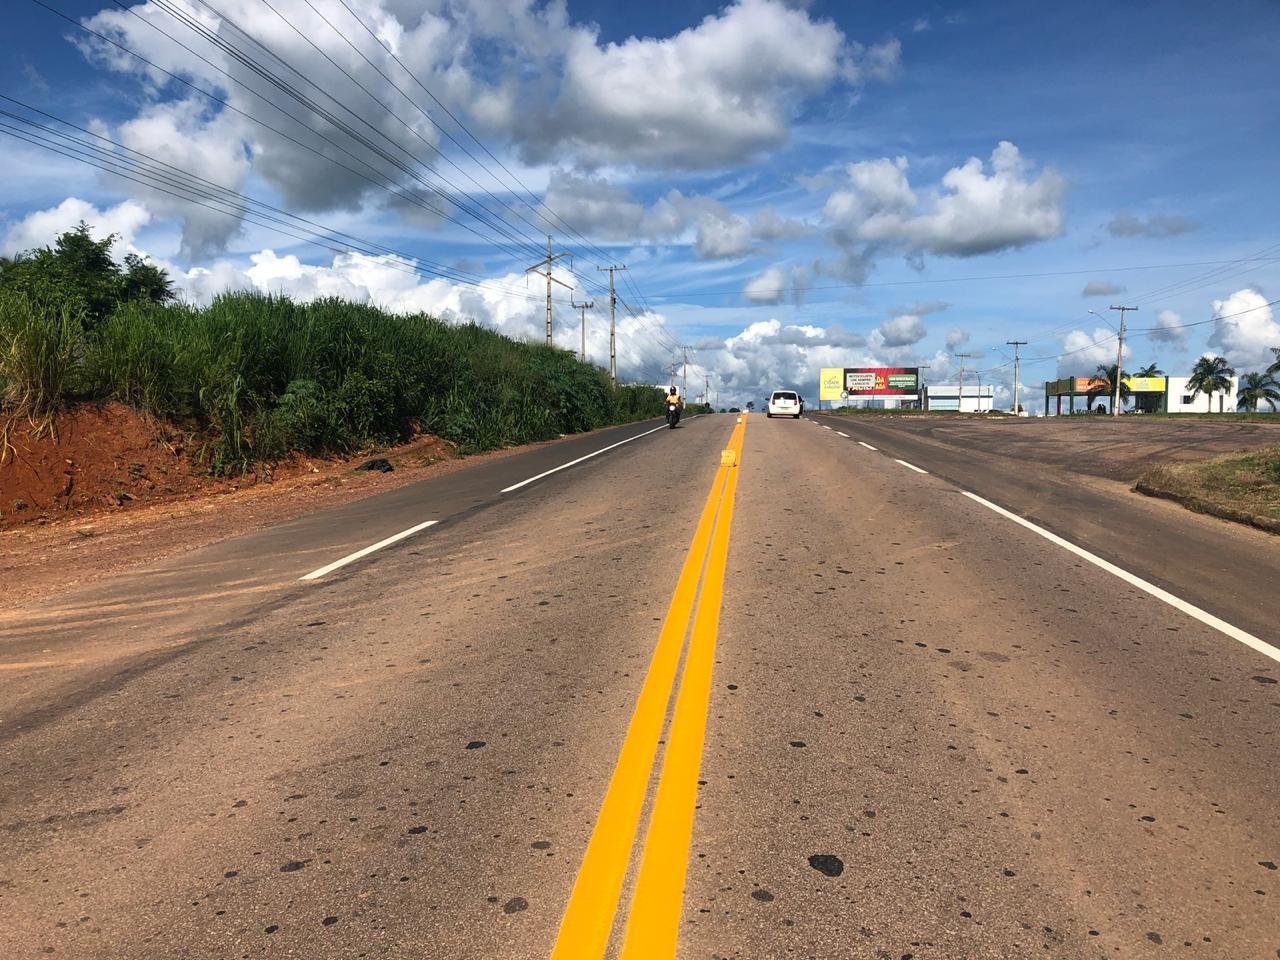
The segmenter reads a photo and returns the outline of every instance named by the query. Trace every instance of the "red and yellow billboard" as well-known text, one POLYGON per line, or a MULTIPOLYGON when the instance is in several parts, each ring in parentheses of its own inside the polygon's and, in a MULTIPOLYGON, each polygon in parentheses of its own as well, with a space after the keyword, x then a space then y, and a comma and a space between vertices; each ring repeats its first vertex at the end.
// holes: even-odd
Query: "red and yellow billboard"
POLYGON ((853 397, 884 396, 917 396, 919 389, 919 367, 868 367, 864 368, 822 368, 820 372, 819 399, 831 401, 853 397))

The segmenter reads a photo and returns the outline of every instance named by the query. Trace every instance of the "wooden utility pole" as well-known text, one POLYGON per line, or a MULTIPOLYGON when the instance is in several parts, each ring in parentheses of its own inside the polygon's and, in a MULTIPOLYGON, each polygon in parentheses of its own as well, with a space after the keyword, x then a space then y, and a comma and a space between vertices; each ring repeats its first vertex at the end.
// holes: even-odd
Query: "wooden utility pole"
POLYGON ((616 339, 616 325, 615 316, 617 299, 614 284, 614 271, 627 269, 625 265, 611 265, 607 267, 597 267, 599 272, 609 272, 610 314, 610 351, 609 373, 611 386, 617 387, 616 339))
POLYGON ((578 303, 574 302, 571 293, 571 304, 573 307, 581 310, 581 345, 580 360, 585 363, 586 361, 586 321, 585 319, 586 311, 594 306, 594 302, 578 303))
POLYGON ((535 272, 545 276, 547 283, 546 306, 546 342, 548 346, 553 346, 552 284, 555 283, 572 290, 570 286, 554 278, 552 268, 555 261, 570 254, 564 253, 552 254, 552 238, 548 234, 547 241, 547 254, 545 259, 526 269, 526 273, 535 272))

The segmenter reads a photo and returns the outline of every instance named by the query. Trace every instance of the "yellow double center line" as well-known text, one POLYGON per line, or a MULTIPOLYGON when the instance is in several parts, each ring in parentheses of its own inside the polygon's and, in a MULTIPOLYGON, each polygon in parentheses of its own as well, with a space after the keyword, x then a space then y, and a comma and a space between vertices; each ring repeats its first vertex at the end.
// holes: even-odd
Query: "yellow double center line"
POLYGON ((735 427, 696 528, 608 788, 564 915, 552 954, 553 960, 595 960, 605 955, 616 914, 687 632, 690 640, 631 903, 621 953, 623 960, 659 960, 675 955, 697 793, 697 782, 704 740, 733 508, 746 416, 735 427))

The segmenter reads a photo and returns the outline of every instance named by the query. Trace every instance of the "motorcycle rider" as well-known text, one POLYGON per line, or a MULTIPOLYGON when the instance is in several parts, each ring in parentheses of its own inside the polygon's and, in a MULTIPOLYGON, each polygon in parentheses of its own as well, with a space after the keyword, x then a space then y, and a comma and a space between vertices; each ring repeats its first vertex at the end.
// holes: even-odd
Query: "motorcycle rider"
POLYGON ((665 402, 668 412, 670 418, 671 410, 674 406, 674 411, 677 422, 682 411, 683 404, 676 386, 672 385, 669 389, 665 402))

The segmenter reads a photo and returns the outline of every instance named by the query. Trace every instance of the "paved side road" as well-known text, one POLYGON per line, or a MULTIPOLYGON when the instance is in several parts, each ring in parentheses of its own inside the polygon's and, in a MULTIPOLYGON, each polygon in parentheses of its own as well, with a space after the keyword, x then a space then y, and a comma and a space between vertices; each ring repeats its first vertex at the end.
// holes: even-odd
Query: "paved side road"
MULTIPOLYGON (((84 669, 98 639, 93 608, 39 620, 57 663, 0 670, 0 702, 15 688, 24 698, 0 728, 0 955, 19 957, 548 957, 563 943, 567 911, 608 805, 634 766, 644 817, 620 845, 629 864, 616 898, 590 904, 608 956, 636 956, 631 920, 669 915, 678 944, 652 956, 932 958, 1269 957, 1280 951, 1273 899, 1280 895, 1280 778, 1275 769, 1280 663, 969 497, 930 463, 805 422, 713 417, 636 441, 378 551, 319 580, 279 589, 241 618, 209 626, 190 609, 163 602, 138 630, 167 638, 144 655, 127 646, 84 669), (676 715, 650 757, 629 751, 656 689, 658 716, 676 715), (687 835, 654 825, 647 812, 696 797, 687 835), (683 671, 662 660, 671 641, 688 644, 683 671), (659 896, 636 887, 645 872, 656 876, 659 896), (737 467, 720 466, 724 447, 740 450, 737 467)), ((1223 618, 1246 618, 1252 608, 1223 601, 1223 618)))
MULTIPOLYGON (((1002 443, 1000 437, 1015 438, 1041 428, 1039 423, 972 424, 967 430, 947 431, 902 421, 869 422, 845 417, 814 415, 810 420, 853 444, 868 443, 889 457, 903 459, 1032 521, 1243 629, 1274 640, 1280 619, 1280 593, 1263 586, 1280 582, 1280 543, 1274 535, 1188 512, 1177 504, 1145 498, 1130 491, 1131 482, 1098 478, 1063 465, 1054 453, 1040 453, 1034 437, 1002 443)), ((1185 443, 1212 446, 1214 441, 1198 435, 1191 425, 1175 424, 1186 432, 1185 443)), ((1252 424, 1217 424, 1229 428, 1255 428, 1272 437, 1277 428, 1252 424)), ((1240 434, 1256 444, 1258 433, 1240 434)), ((1132 473, 1130 465, 1120 475, 1132 473)))

